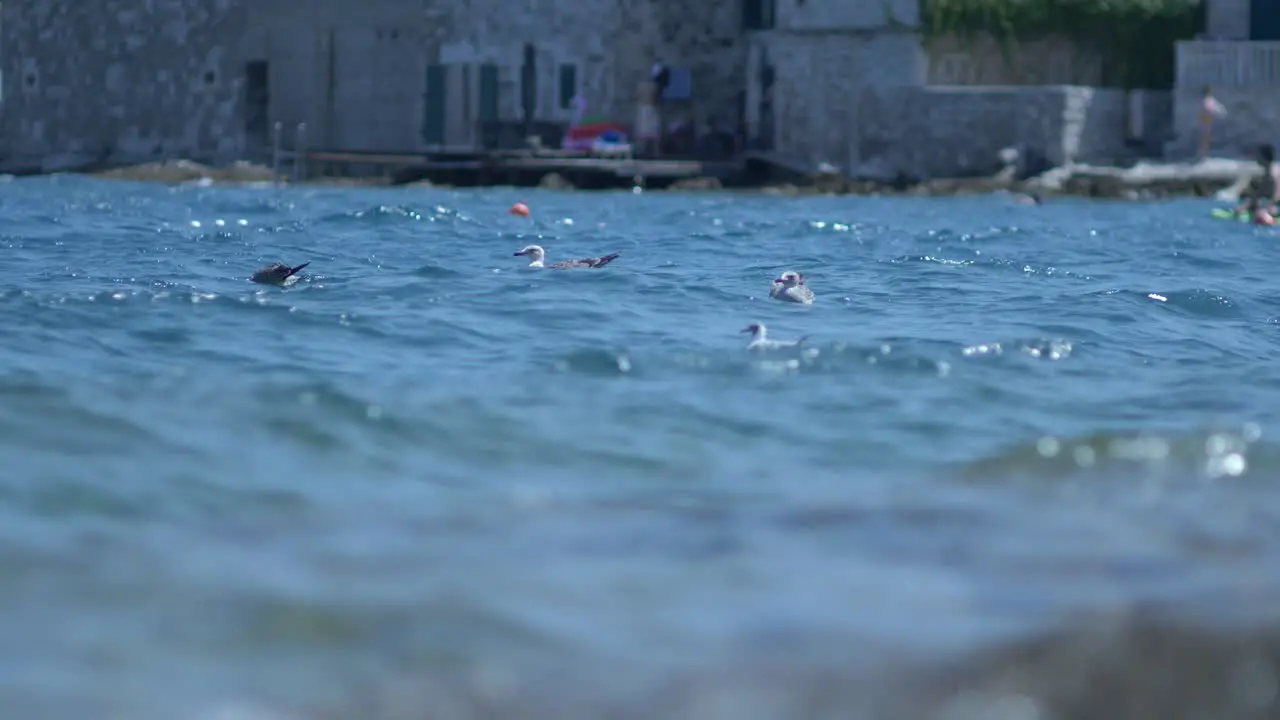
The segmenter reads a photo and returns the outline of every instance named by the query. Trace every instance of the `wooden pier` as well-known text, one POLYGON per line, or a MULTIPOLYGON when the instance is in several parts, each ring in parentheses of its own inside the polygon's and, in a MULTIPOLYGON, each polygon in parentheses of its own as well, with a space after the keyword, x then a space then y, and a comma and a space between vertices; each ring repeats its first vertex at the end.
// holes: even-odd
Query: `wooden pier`
POLYGON ((544 150, 509 150, 481 151, 466 149, 443 149, 425 152, 399 153, 330 149, 308 149, 305 142, 305 126, 298 126, 292 150, 281 146, 281 128, 277 124, 273 150, 272 169, 277 181, 289 176, 295 182, 317 177, 386 177, 391 184, 404 184, 423 181, 450 186, 536 186, 548 183, 548 176, 559 176, 552 184, 570 183, 576 189, 629 188, 638 183, 646 187, 661 188, 681 180, 712 178, 723 186, 738 185, 746 164, 742 161, 705 161, 682 159, 647 159, 591 157, 580 151, 544 150))

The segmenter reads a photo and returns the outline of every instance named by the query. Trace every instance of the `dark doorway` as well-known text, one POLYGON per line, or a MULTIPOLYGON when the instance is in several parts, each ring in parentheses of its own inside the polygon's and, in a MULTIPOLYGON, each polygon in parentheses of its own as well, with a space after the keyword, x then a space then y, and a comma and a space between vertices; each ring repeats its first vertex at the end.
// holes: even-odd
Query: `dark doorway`
POLYGON ((498 123, 499 117, 499 78, 498 65, 488 63, 480 66, 479 71, 478 110, 478 119, 480 127, 481 147, 488 149, 498 148, 500 131, 498 123))
POLYGON ((447 67, 437 64, 428 66, 425 83, 422 137, 425 144, 431 146, 440 146, 445 144, 447 83, 447 67))
POLYGON ((269 88, 269 66, 267 61, 253 61, 247 63, 245 67, 244 130, 246 138, 246 149, 251 153, 265 158, 271 145, 269 114, 270 101, 269 88))
POLYGON ((762 151, 773 151, 774 131, 775 127, 774 98, 774 89, 776 77, 776 71, 769 58, 767 53, 762 53, 761 63, 758 78, 760 93, 758 111, 758 134, 756 139, 756 149, 762 151))
POLYGON ((538 94, 536 64, 536 50, 534 45, 525 43, 521 73, 521 104, 524 135, 527 137, 531 132, 532 125, 536 111, 538 94))
POLYGON ((742 4, 743 18, 743 27, 747 30, 767 30, 775 28, 777 9, 777 0, 743 0, 742 4))
POLYGON ((1280 3, 1275 0, 1250 0, 1250 39, 1256 41, 1280 41, 1280 3))

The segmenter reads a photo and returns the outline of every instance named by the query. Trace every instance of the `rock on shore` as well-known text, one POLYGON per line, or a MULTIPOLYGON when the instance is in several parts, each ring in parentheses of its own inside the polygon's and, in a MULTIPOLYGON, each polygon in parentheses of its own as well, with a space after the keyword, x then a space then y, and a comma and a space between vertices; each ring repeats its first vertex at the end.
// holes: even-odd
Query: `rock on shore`
POLYGON ((1097 197, 1131 199, 1186 195, 1209 196, 1228 190, 1237 196, 1249 180, 1262 172, 1254 161, 1226 159, 1210 159, 1196 164, 1176 163, 1141 163, 1128 168, 1081 165, 1052 170, 1030 181, 1028 185, 1043 192, 1097 197))
POLYGON ((248 162, 238 161, 224 167, 217 168, 186 160, 173 160, 164 162, 146 163, 92 173, 95 177, 114 179, 175 184, 198 182, 225 183, 248 183, 271 182, 273 178, 270 168, 248 162))
MULTIPOLYGON (((1250 179, 1261 171, 1254 161, 1218 158, 1196 163, 1139 163, 1128 168, 1079 164, 1049 170, 1030 177, 1018 174, 1012 164, 987 177, 920 179, 903 176, 867 178, 851 177, 824 163, 810 172, 784 163, 775 165, 772 182, 754 186, 774 195, 851 194, 900 194, 931 196, 982 194, 1003 191, 1116 199, 1145 199, 1178 196, 1217 196, 1234 201, 1250 179)), ((270 168, 242 161, 218 168, 183 159, 164 162, 147 163, 92 173, 95 177, 164 183, 239 184, 269 183, 273 180, 270 168)), ((721 190, 716 178, 690 178, 671 184, 670 191, 721 190)), ((540 185, 553 189, 572 189, 572 185, 558 175, 544 177, 540 185)), ((354 185, 386 184, 386 178, 344 178, 336 182, 354 185)), ((327 179, 311 178, 310 183, 324 183, 327 179)))
POLYGON ((1032 177, 1020 178, 1009 168, 989 176, 961 178, 914 179, 905 177, 865 179, 847 177, 826 166, 803 177, 792 177, 790 181, 765 187, 766 192, 779 195, 904 193, 912 195, 937 196, 980 194, 1003 191, 1034 192, 1047 196, 1068 195, 1112 199, 1148 199, 1177 196, 1219 196, 1234 200, 1260 169, 1254 161, 1216 158, 1197 163, 1139 163, 1130 167, 1118 167, 1077 164, 1048 170, 1032 177))

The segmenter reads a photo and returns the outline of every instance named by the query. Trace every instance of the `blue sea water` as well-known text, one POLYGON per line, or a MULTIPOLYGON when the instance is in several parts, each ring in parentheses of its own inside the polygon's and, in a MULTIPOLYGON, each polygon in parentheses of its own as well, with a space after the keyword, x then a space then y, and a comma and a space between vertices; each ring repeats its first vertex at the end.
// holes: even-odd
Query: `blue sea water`
POLYGON ((959 658, 1042 632, 1067 617, 1154 607, 1198 623, 1273 627, 1280 604, 1280 365, 1280 297, 1274 271, 1280 232, 1211 220, 1203 199, 1129 204, 1060 200, 1028 208, 999 195, 952 199, 494 190, 173 187, 56 176, 0 184, 0 641, 0 705, 6 717, 182 718, 246 702, 298 717, 486 717, 534 715, 535 698, 637 705, 683 678, 715 675, 718 696, 758 698, 730 712, 688 689, 675 717, 780 717, 749 668, 769 668, 772 700, 811 691, 810 679, 901 658, 959 658), (536 241, 556 260, 621 251, 603 270, 533 271, 511 253, 536 241), (762 321, 777 338, 811 335, 808 352, 754 358, 740 329, 762 321), (804 272, 818 299, 808 308, 769 300, 770 280, 786 268, 804 272), (246 281, 258 265, 312 262, 294 287, 263 287, 246 281), (506 215, 516 199, 530 203, 532 219, 506 215))

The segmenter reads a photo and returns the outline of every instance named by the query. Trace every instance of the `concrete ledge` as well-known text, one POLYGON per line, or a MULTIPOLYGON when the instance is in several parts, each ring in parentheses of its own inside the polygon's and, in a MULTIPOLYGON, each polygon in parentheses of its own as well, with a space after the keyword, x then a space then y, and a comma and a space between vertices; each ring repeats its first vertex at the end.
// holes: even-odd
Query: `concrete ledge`
MULTIPOLYGON (((758 174, 749 179, 739 174, 728 181, 712 176, 691 176, 672 183, 660 183, 673 191, 756 190, 779 196, 903 194, 921 196, 944 196, 1015 192, 1133 200, 1178 196, 1221 196, 1233 201, 1259 169, 1255 162, 1229 159, 1212 159, 1198 164, 1143 163, 1127 168, 1092 165, 1077 165, 1052 169, 1034 177, 1019 179, 1010 171, 979 177, 920 180, 904 177, 883 180, 848 178, 830 167, 807 173, 791 165, 778 166, 778 172, 758 174)), ((160 163, 149 163, 85 174, 100 178, 173 184, 197 182, 211 184, 239 184, 271 182, 271 169, 241 161, 218 168, 190 161, 180 160, 160 163)), ((386 176, 363 178, 331 178, 317 175, 304 181, 311 184, 387 185, 386 176)), ((562 181, 548 182, 544 174, 538 174, 528 185, 540 184, 551 189, 592 189, 562 181)), ((476 186, 508 184, 496 175, 493 183, 467 183, 476 186)), ((754 161, 770 164, 758 156, 754 161)))
POLYGON ((767 193, 786 195, 833 194, 902 194, 933 196, 982 194, 1002 191, 1133 200, 1177 196, 1221 196, 1234 199, 1260 170, 1255 162, 1229 159, 1211 159, 1202 163, 1190 164, 1141 163, 1127 168, 1080 164, 1052 169, 1029 178, 1019 179, 1012 166, 989 176, 921 180, 905 176, 889 179, 868 179, 850 178, 833 172, 800 174, 790 167, 781 167, 776 184, 766 184, 767 193))
POLYGON ((1253 161, 1222 159, 1213 159, 1193 164, 1173 163, 1144 163, 1128 168, 1082 165, 1050 171, 1028 183, 1044 191, 1096 197, 1132 198, 1183 195, 1209 196, 1234 188, 1236 196, 1249 180, 1260 172, 1259 166, 1253 161))

